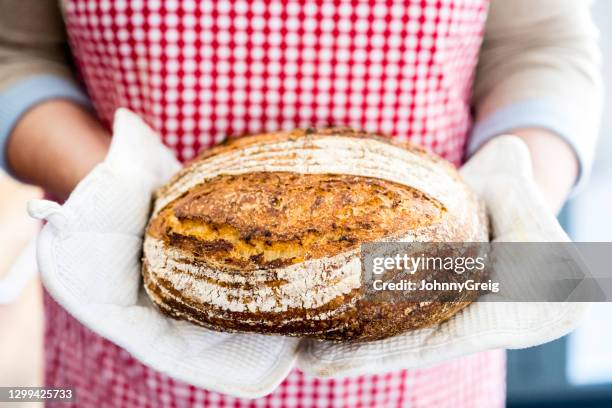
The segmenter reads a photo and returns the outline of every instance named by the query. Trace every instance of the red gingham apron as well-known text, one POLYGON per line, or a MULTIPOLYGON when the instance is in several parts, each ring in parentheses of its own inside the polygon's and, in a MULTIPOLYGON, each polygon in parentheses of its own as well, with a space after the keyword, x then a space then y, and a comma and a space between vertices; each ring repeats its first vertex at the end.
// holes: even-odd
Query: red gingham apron
MULTIPOLYGON (((138 113, 157 130, 181 160, 186 160, 230 135, 322 125, 342 125, 395 135, 399 138, 411 139, 459 165, 470 125, 469 97, 487 10, 486 0, 307 1, 65 0, 65 19, 74 56, 101 120, 108 125, 116 108, 124 106, 138 113)), ((45 383, 50 386, 76 387, 77 407, 453 407, 502 407, 504 403, 504 353, 496 351, 475 354, 434 367, 339 379, 315 379, 294 369, 276 391, 264 398, 247 400, 207 391, 176 381, 139 363, 123 350, 82 326, 46 294, 45 299, 46 320, 45 383)))

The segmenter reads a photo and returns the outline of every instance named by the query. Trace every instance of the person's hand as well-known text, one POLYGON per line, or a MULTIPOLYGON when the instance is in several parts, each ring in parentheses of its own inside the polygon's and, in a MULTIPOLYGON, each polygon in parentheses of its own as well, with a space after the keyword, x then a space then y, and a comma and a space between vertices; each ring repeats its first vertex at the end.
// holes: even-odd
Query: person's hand
POLYGON ((70 101, 52 100, 36 106, 30 110, 19 120, 10 137, 6 153, 9 168, 14 175, 23 181, 40 186, 61 200, 65 199, 79 182, 106 156, 110 143, 110 135, 92 113, 70 101))
POLYGON ((272 391, 295 362, 299 339, 279 336, 245 336, 209 331, 186 322, 170 318, 157 310, 152 303, 142 297, 141 261, 144 232, 150 215, 152 194, 182 167, 172 152, 161 143, 158 136, 133 113, 120 109, 115 115, 112 145, 106 158, 83 179, 63 205, 43 200, 35 200, 29 203, 28 209, 31 215, 46 222, 38 238, 38 268, 46 289, 60 305, 90 330, 108 339, 148 366, 197 386, 226 393, 241 392, 246 398, 255 398, 272 391), (248 379, 241 375, 247 371, 248 379))

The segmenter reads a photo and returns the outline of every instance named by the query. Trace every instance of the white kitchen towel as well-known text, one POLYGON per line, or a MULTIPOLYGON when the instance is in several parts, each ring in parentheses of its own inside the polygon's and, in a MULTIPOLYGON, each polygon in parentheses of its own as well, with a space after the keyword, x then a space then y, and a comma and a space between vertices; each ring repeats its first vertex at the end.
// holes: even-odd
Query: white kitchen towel
POLYGON ((38 240, 38 264, 45 287, 58 302, 87 327, 124 348, 140 361, 170 376, 207 389, 243 397, 257 397, 271 392, 286 376, 294 364, 299 339, 251 334, 231 334, 209 331, 189 323, 168 318, 156 310, 142 289, 140 263, 143 233, 150 212, 152 192, 181 167, 170 151, 161 144, 158 137, 134 114, 126 110, 118 110, 115 119, 112 145, 107 159, 93 170, 77 187, 63 206, 49 201, 37 200, 30 203, 29 210, 34 217, 47 220, 38 240))
MULTIPOLYGON (((342 344, 263 335, 218 333, 166 317, 155 309, 142 290, 140 267, 142 238, 151 207, 151 193, 179 169, 179 164, 159 140, 158 136, 132 112, 122 109, 116 113, 113 141, 108 157, 81 182, 63 206, 44 200, 30 202, 29 210, 34 217, 48 221, 38 239, 38 263, 45 287, 57 301, 87 327, 124 348, 142 362, 170 376, 204 388, 241 397, 253 398, 268 394, 281 382, 296 363, 307 373, 324 377, 388 371, 397 368, 419 367, 474 352, 494 348, 514 348, 531 346, 549 341, 566 333, 576 326, 585 310, 584 305, 576 303, 475 303, 448 321, 436 327, 416 331, 382 341, 358 344, 342 344)), ((461 170, 464 177, 486 202, 498 240, 505 241, 567 241, 567 237, 545 206, 532 180, 528 153, 521 141, 511 137, 503 137, 491 142, 461 170)))
MULTIPOLYGON (((530 347, 548 342, 567 334, 579 324, 589 307, 587 303, 567 302, 476 302, 442 324, 374 342, 337 344, 312 340, 304 340, 298 358, 298 366, 309 374, 325 377, 334 377, 387 371, 391 369, 421 367, 479 351, 500 348, 510 349, 530 347)), ((500 136, 484 146, 461 170, 462 177, 485 202, 496 242, 569 242, 568 237, 548 208, 533 179, 530 154, 525 144, 515 136, 500 136)))

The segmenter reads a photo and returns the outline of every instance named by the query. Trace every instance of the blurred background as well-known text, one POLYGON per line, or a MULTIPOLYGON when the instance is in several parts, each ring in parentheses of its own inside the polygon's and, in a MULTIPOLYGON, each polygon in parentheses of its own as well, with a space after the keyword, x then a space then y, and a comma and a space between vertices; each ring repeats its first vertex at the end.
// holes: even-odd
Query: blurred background
MULTIPOLYGON (((545 345, 524 350, 510 351, 508 357, 508 408, 555 407, 612 408, 612 304, 601 303, 595 305, 588 318, 580 328, 570 335, 545 345)), ((37 223, 29 218, 25 211, 27 200, 42 196, 41 190, 21 185, 0 172, 0 386, 33 386, 41 384, 42 356, 42 311, 40 285, 34 261, 32 240, 38 228, 37 223)), ((600 141, 590 183, 567 204, 560 217, 563 226, 575 241, 612 241, 612 103, 608 97, 603 119, 600 141)), ((594 17, 600 29, 606 91, 608 96, 612 95, 612 26, 608 22, 612 16, 612 1, 599 0, 594 7, 594 17)))
MULTIPOLYGON (((578 330, 563 338, 539 347, 508 352, 508 408, 543 408, 547 407, 564 408, 612 408, 612 303, 599 303, 594 305, 587 319, 578 330)), ((593 16, 600 30, 600 41, 603 53, 603 69, 606 92, 606 102, 598 147, 590 181, 586 188, 569 201, 560 216, 561 223, 574 241, 612 241, 612 27, 609 23, 612 16, 612 1, 599 0, 594 5, 593 16)))

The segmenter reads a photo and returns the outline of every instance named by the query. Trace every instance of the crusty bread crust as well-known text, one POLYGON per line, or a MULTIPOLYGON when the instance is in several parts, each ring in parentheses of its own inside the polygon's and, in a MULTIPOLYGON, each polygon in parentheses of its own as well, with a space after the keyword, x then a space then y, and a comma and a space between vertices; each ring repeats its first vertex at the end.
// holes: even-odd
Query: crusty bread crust
MULTIPOLYGON (((251 136, 230 140, 200 155, 157 192, 155 209, 146 231, 143 264, 145 289, 154 303, 166 314, 219 331, 244 331, 337 340, 376 340, 444 321, 469 304, 476 295, 468 292, 452 301, 392 302, 364 297, 361 279, 360 245, 367 242, 400 239, 441 242, 487 241, 488 233, 483 207, 463 182, 452 165, 414 145, 346 129, 310 129, 251 136), (363 145, 364 157, 373 152, 363 167, 386 165, 378 162, 387 155, 412 158, 399 171, 425 172, 437 186, 428 193, 416 187, 397 182, 403 176, 381 172, 381 177, 308 170, 315 167, 299 164, 309 160, 323 169, 334 170, 333 154, 312 160, 312 152, 325 147, 317 142, 329 140, 350 146, 363 145), (238 164, 218 170, 226 156, 229 161, 241 158, 252 167, 238 164), (285 162, 297 162, 296 171, 286 171, 285 162), (431 192, 444 191, 447 184, 449 193, 434 198, 431 192), (289 152, 294 144, 299 147, 289 152)), ((354 173, 362 173, 358 154, 354 173)))
POLYGON ((206 181, 191 189, 182 197, 174 201, 152 220, 149 230, 150 235, 163 240, 169 245, 190 251, 197 260, 214 264, 218 268, 246 271, 255 269, 281 267, 354 249, 362 243, 389 237, 403 236, 409 231, 428 226, 439 221, 446 211, 442 204, 412 188, 383 180, 347 175, 319 174, 300 174, 284 172, 257 172, 238 175, 221 175, 206 181))

